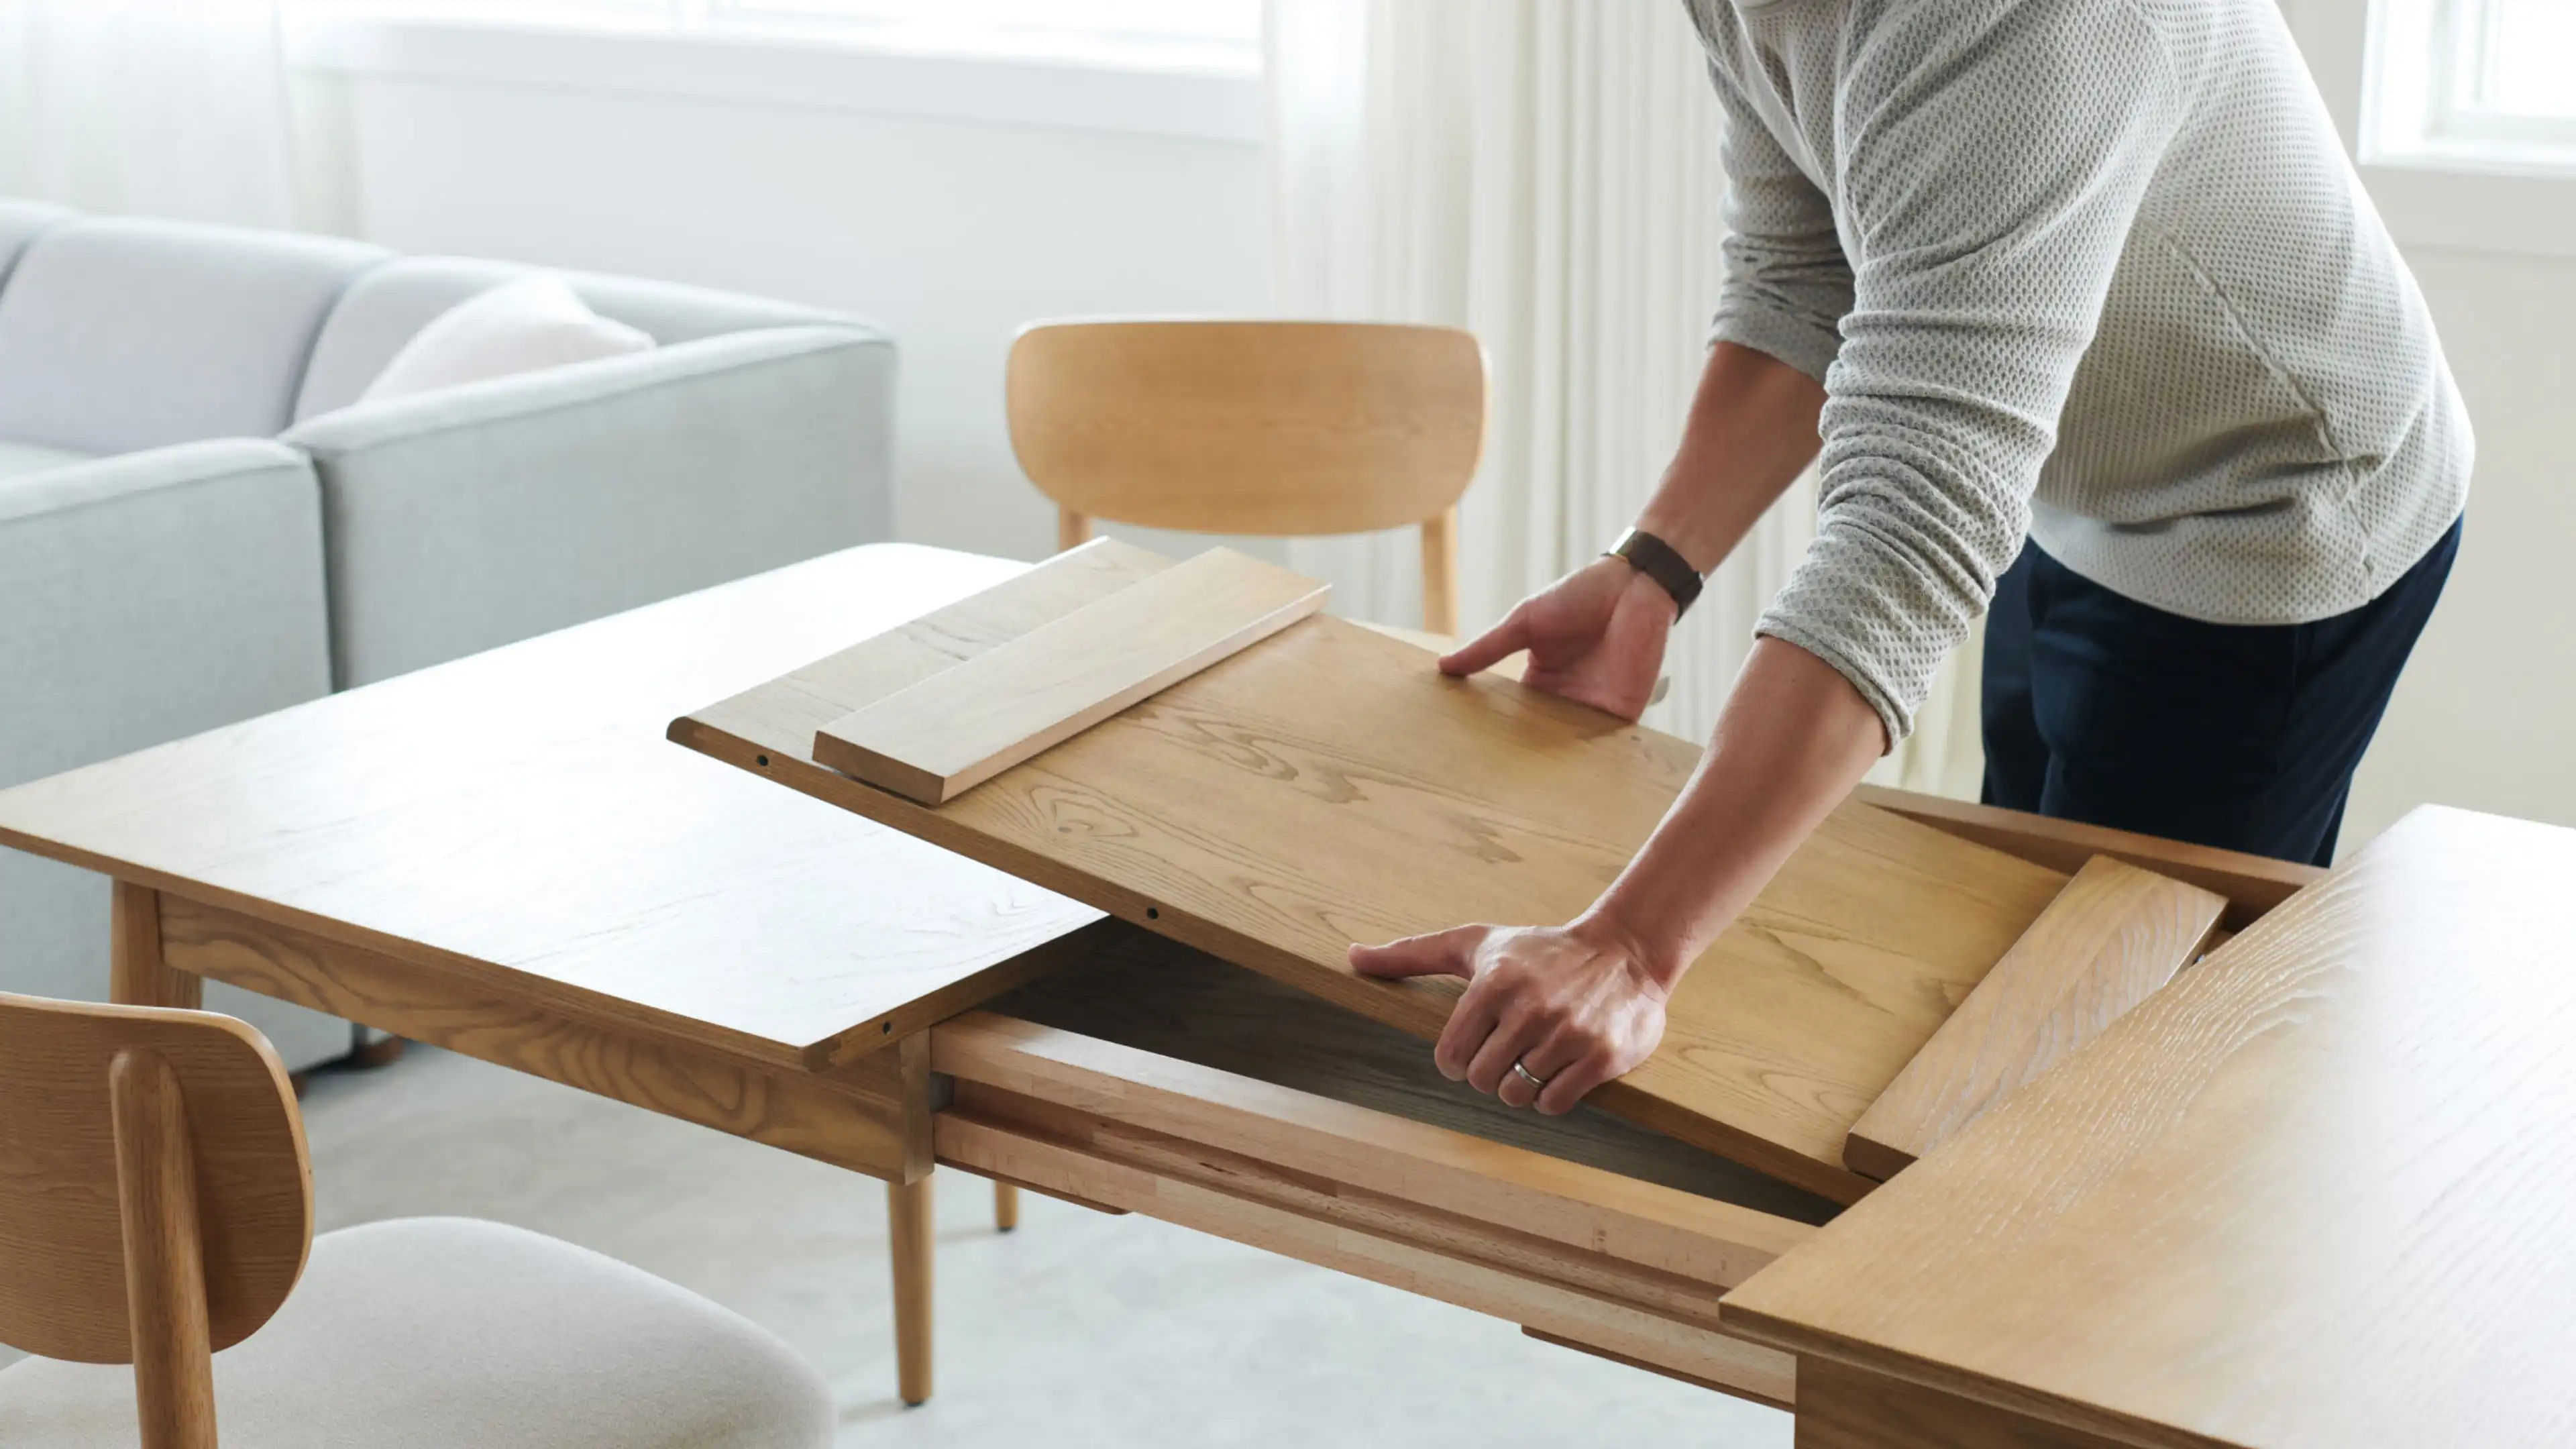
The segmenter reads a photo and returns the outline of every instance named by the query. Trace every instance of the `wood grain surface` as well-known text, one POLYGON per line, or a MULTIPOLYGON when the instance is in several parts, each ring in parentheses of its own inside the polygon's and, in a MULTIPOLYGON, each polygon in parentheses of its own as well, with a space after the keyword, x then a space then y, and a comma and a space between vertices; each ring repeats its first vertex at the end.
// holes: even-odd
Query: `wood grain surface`
POLYGON ((1036 324, 1016 338, 1007 363, 1006 408, 1014 451, 1028 477, 1073 518, 1096 518, 1188 532, 1279 536, 1354 533, 1418 524, 1450 510, 1475 475, 1483 444, 1486 382, 1483 353, 1473 335, 1451 328, 1363 323, 1139 320, 1036 324))
POLYGON ((1154 574, 820 727, 811 748, 816 761, 923 803, 937 805, 1322 608, 1330 586, 1222 547, 1154 574))
POLYGON ((1953 1136, 1987 1108, 2090 1040, 2199 956, 2227 905, 2221 896, 2105 857, 2095 857, 2085 865, 1852 1128, 1843 1157, 1852 1169, 1883 1181, 1953 1136))
POLYGON ((171 962, 190 972, 657 1112, 874 1176, 896 1180, 916 1179, 931 1169, 926 1054, 875 1051, 827 1074, 720 1054, 681 1036, 606 1030, 546 1014, 468 974, 427 967, 169 896, 163 911, 164 951, 171 962))
MULTIPOLYGON (((109 1064, 110 1100, 126 1277, 127 1314, 142 1449, 217 1449, 209 1295, 197 1179, 199 1165, 189 1131, 189 1104, 177 1071, 152 1047, 119 1049, 109 1064)), ((294 1164, 281 1161, 272 1171, 290 1172, 294 1164)))
POLYGON ((1019 957, 1099 918, 1099 911, 670 747, 661 734, 674 711, 753 683, 1014 573, 1016 564, 900 545, 854 549, 0 792, 0 841, 401 960, 479 976, 499 998, 612 1031, 644 1030, 789 1068, 869 1051, 1026 978, 1019 957))
POLYGON ((992 1012, 1516 1147, 1805 1223, 1829 1221, 1837 1205, 1748 1167, 1583 1104, 1560 1118, 1517 1109, 1441 1075, 1418 1039, 1312 995, 1124 923, 1106 922, 1081 934, 1094 945, 1079 960, 991 1001, 992 1012))
POLYGON ((2066 873, 2075 871, 2094 856, 2105 856, 2218 893, 2230 902, 2222 924, 2230 932, 2239 931, 2327 873, 2315 865, 2285 861, 1865 783, 1854 791, 1854 799, 2066 873))
MULTIPOLYGON (((168 1211, 184 1206, 198 1230, 208 1345, 219 1351, 249 1336, 278 1309, 300 1276, 313 1225, 309 1160, 285 1071, 264 1039, 236 1019, 198 1012, 61 1002, 0 993, 0 1342, 43 1357, 93 1363, 131 1363, 136 1341, 130 1319, 117 1095, 111 1072, 121 1054, 129 1058, 124 1106, 125 1144, 151 1176, 135 1183, 147 1248, 171 1268, 168 1211), (193 1164, 193 1203, 178 1204, 168 1154, 183 1147, 193 1164)), ((163 1341, 164 1358, 187 1347, 163 1341)))
MULTIPOLYGON (((1427 1038, 1445 1023, 1456 985, 1365 981, 1346 967, 1347 946, 1472 921, 1560 921, 1583 909, 1640 845, 1696 764, 1696 747, 1505 681, 1443 679, 1420 649, 1329 618, 1309 618, 934 811, 815 765, 805 752, 817 727, 870 701, 855 691, 989 646, 1033 614, 1041 618, 1166 564, 1143 551, 1102 540, 923 621, 674 722, 675 739, 1427 1038)), ((2062 874, 1861 805, 1839 809, 1684 980, 1657 1056, 1592 1097, 1601 1106, 1841 1201, 1855 1200, 1871 1185, 1840 1165, 1847 1129, 2060 888, 2062 874)))
POLYGON ((1828 1358, 1801 1361, 1795 1437, 1796 1449, 2118 1449, 2122 1442, 2076 1431, 1861 1370, 1828 1358))
POLYGON ((1728 1298, 1725 1319, 1768 1341, 2130 1444, 2299 1449, 2576 1444, 2567 1368, 2576 1356, 2576 1003, 2576 832, 2426 806, 2245 932, 1728 1298))

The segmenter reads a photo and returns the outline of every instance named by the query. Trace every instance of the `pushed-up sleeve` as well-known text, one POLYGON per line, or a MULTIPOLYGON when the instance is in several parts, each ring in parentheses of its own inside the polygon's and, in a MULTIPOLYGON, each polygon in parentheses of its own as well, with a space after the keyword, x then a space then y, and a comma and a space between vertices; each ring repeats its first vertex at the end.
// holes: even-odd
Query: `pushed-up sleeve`
POLYGON ((1822 381, 1840 346, 1840 323, 1852 304, 1854 279, 1838 237, 1831 203, 1795 163, 1728 74, 1713 64, 1710 74, 1724 117, 1722 156, 1725 171, 1723 279, 1709 341, 1730 342, 1764 353, 1822 381))
POLYGON ((1982 615, 2027 532, 2033 493, 2074 374, 2093 337, 2109 284, 2181 108, 2181 90, 2158 34, 2122 0, 2055 0, 1925 5, 1888 2, 1855 26, 1836 121, 1854 291, 1823 408, 1818 533, 1808 554, 1756 629, 1810 651, 1841 672, 1880 714, 1891 742, 1905 738, 1938 666, 1982 615))

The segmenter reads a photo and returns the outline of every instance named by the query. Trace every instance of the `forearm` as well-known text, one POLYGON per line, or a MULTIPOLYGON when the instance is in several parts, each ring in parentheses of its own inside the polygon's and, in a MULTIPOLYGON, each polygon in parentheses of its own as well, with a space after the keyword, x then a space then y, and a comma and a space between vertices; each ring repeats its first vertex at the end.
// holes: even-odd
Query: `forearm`
POLYGON ((1574 928, 1602 934, 1624 948, 1669 989, 1885 751, 1889 743, 1878 713, 1841 674, 1815 656, 1779 639, 1759 639, 1724 708, 1702 761, 1643 849, 1574 928))
POLYGON ((1723 341, 1712 347, 1674 458, 1638 520, 1639 527, 1660 537, 1703 573, 1715 569, 1814 457, 1819 450, 1818 419, 1826 397, 1823 388, 1805 373, 1760 351, 1723 341))

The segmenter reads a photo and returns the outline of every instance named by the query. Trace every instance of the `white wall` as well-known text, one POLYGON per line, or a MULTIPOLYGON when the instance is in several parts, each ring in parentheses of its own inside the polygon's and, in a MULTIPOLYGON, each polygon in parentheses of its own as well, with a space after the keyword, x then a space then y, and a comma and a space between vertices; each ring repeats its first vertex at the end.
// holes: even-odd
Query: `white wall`
MULTIPOLYGON (((1265 159, 1257 144, 862 115, 837 110, 364 74, 307 90, 322 115, 346 114, 346 142, 321 148, 347 192, 342 227, 399 249, 489 255, 700 282, 858 311, 888 324, 905 350, 896 526, 905 538, 1032 559, 1052 549, 1052 514, 1016 471, 1000 421, 1001 360, 1014 328, 1038 316, 1116 312, 1263 314, 1272 302, 1265 159)), ((2564 744, 2576 698, 2576 363, 2576 261, 2419 246, 2409 248, 2478 428, 2481 458, 2461 562, 2355 788, 2346 850, 2426 800, 2576 825, 2576 752, 2564 744)))
POLYGON ((1032 318, 1097 313, 1267 313, 1272 293, 1266 173, 1261 148, 1247 143, 888 117, 840 110, 387 75, 356 75, 304 86, 309 111, 346 121, 345 142, 320 145, 341 228, 399 250, 490 256, 700 283, 853 311, 888 326, 903 349, 896 526, 906 539, 1031 559, 1054 549, 1053 512, 1017 472, 1001 421, 1002 360, 1013 331, 1032 318))

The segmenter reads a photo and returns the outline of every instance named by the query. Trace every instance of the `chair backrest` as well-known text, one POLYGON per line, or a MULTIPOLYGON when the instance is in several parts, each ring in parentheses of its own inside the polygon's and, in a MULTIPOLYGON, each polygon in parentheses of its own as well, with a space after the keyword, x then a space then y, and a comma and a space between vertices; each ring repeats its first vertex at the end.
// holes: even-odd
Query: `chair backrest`
MULTIPOLYGON (((1475 474, 1482 450, 1487 388, 1483 349, 1467 331, 1427 326, 1298 322, 1137 320, 1041 323, 1023 330, 1010 351, 1006 410, 1013 446, 1023 470, 1065 513, 1064 546, 1082 541, 1093 518, 1174 530, 1268 536, 1328 535, 1425 524, 1426 590, 1436 588, 1432 572, 1450 573, 1452 510, 1475 474)), ((1454 628, 1441 601, 1426 600, 1426 628, 1454 628)))
MULTIPOLYGON (((305 1140, 288 1075, 267 1040, 241 1021, 205 1012, 64 1002, 0 993, 0 1343, 44 1357, 94 1363, 134 1363, 137 1351, 129 1290, 187 1251, 169 1252, 171 1231, 194 1219, 210 1352, 249 1337, 282 1306, 302 1271, 313 1228, 311 1177, 305 1140), (129 1276, 129 1247, 147 1271, 129 1276)), ((146 1323, 146 1336, 167 1333, 167 1324, 146 1323)))

